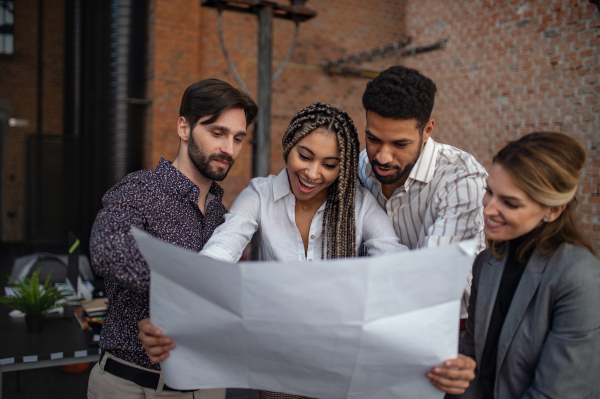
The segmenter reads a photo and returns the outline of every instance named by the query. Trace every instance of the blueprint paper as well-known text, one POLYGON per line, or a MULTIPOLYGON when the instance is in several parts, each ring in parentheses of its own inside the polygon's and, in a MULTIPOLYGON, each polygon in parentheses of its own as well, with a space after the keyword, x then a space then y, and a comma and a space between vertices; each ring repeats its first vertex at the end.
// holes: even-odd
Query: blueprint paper
POLYGON ((441 399, 444 394, 433 386, 425 375, 432 367, 457 356, 460 307, 464 284, 475 255, 476 242, 466 242, 446 247, 397 253, 373 258, 358 258, 309 263, 245 262, 234 264, 213 260, 156 239, 134 227, 134 235, 151 271, 150 306, 152 322, 178 345, 161 365, 165 382, 170 387, 184 390, 223 387, 261 389, 326 399, 349 398, 424 398, 441 399))

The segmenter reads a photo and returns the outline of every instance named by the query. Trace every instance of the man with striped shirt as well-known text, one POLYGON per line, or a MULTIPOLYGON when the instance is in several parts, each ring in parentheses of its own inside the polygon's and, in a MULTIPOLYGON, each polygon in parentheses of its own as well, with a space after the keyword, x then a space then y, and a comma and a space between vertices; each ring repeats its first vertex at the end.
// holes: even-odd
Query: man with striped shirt
POLYGON ((449 145, 437 143, 431 138, 436 122, 431 118, 436 90, 434 82, 413 69, 395 66, 386 70, 368 84, 363 97, 363 104, 366 110, 366 149, 360 154, 359 175, 366 187, 370 190, 387 213, 401 242, 411 249, 436 247, 470 239, 478 239, 480 243, 479 251, 485 248, 483 232, 482 201, 487 173, 472 155, 449 145))
MULTIPOLYGON (((480 252, 485 248, 483 229, 483 208, 482 201, 487 173, 472 155, 449 145, 437 143, 431 138, 436 122, 431 118, 436 90, 436 84, 416 70, 400 66, 394 66, 382 72, 379 76, 369 83, 363 96, 363 105, 366 110, 366 149, 360 154, 359 175, 361 180, 377 199, 380 205, 387 213, 402 244, 412 249, 436 247, 470 239, 478 239, 480 252)), ((466 280, 461 317, 466 318, 471 276, 466 280)))

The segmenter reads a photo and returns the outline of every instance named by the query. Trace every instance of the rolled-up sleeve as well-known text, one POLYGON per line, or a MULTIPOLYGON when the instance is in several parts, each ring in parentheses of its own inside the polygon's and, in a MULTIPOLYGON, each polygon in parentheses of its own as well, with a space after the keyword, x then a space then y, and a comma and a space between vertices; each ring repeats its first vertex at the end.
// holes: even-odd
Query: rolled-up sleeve
POLYGON ((249 186, 241 192, 232 205, 229 213, 224 216, 225 222, 216 229, 213 234, 200 253, 200 255, 209 257, 215 259, 230 262, 237 262, 241 257, 245 248, 258 228, 260 212, 260 196, 252 181, 249 186))
POLYGON ((366 188, 357 187, 357 197, 361 203, 357 215, 361 219, 357 226, 362 226, 362 244, 366 247, 368 256, 376 256, 388 253, 407 251, 408 247, 400 243, 399 239, 396 235, 392 224, 384 211, 379 205, 371 193, 366 188))

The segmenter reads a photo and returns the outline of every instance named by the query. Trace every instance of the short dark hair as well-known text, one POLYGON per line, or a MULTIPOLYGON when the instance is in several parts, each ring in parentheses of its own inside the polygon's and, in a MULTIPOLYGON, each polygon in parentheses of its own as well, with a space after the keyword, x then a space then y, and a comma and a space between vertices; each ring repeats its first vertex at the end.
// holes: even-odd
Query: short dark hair
POLYGON ((417 128, 422 132, 429 120, 434 106, 435 94, 437 90, 435 83, 416 70, 400 66, 393 66, 384 71, 377 77, 368 83, 362 100, 364 108, 386 118, 401 120, 417 119, 417 128))
POLYGON ((246 117, 246 127, 255 121, 258 111, 258 107, 249 95, 235 88, 228 83, 217 79, 206 79, 197 82, 189 86, 185 91, 182 98, 179 115, 186 119, 192 130, 194 128, 199 119, 210 115, 212 116, 201 124, 210 124, 217 120, 224 111, 234 108, 243 109, 246 117))

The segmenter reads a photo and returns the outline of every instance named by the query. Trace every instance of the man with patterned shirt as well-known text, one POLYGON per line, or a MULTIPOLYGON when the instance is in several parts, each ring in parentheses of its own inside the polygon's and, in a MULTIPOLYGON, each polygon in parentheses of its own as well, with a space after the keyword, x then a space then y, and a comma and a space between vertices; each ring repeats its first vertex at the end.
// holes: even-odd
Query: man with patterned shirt
MULTIPOLYGON (((417 71, 401 66, 394 66, 382 72, 379 76, 369 83, 363 96, 363 105, 366 110, 366 149, 360 153, 359 176, 366 187, 371 191, 387 214, 402 244, 412 249, 436 247, 470 239, 477 239, 479 243, 478 252, 485 248, 483 229, 483 208, 482 201, 487 173, 472 155, 449 145, 437 143, 431 138, 436 122, 431 118, 437 88, 434 82, 417 71)), ((434 384, 441 389, 450 387, 453 382, 447 371, 439 369, 442 374, 427 373, 434 384)), ((466 319, 466 308, 470 291, 470 275, 465 284, 465 294, 463 299, 462 316, 466 319)), ((475 368, 474 364, 464 360, 464 364, 454 366, 460 368, 475 368)))
POLYGON ((155 170, 143 170, 130 174, 107 192, 103 198, 103 207, 98 214, 92 230, 90 245, 92 265, 98 275, 105 277, 109 308, 103 327, 100 343, 102 354, 100 362, 91 371, 88 388, 88 396, 98 399, 111 398, 148 398, 161 397, 218 399, 225 397, 225 389, 214 389, 191 392, 176 391, 164 385, 159 365, 151 362, 138 338, 138 321, 149 317, 149 281, 150 271, 132 235, 131 227, 135 226, 160 239, 196 252, 201 250, 214 231, 223 221, 226 210, 222 203, 223 190, 216 182, 224 179, 240 151, 247 127, 256 119, 257 107, 250 97, 226 83, 216 79, 208 79, 190 85, 183 95, 177 127, 180 143, 178 155, 172 163, 162 158, 155 170))

